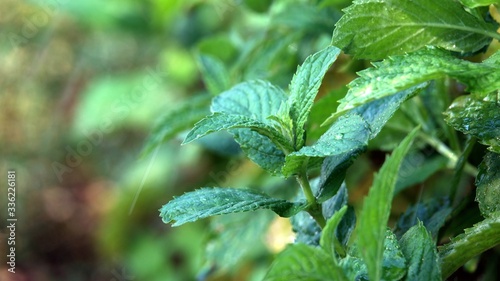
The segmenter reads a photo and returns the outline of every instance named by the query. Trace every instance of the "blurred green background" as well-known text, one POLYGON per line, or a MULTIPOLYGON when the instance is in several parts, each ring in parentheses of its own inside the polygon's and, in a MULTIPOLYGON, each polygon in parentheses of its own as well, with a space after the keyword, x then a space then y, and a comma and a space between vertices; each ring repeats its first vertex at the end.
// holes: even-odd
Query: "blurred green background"
MULTIPOLYGON (((287 87, 297 67, 305 58, 330 44, 332 32, 343 8, 350 4, 349 0, 134 0, 84 1, 53 0, 1 0, 0 5, 0 165, 3 178, 0 193, 0 218, 2 225, 0 236, 0 281, 96 280, 101 281, 261 280, 276 253, 294 239, 289 221, 265 211, 214 217, 174 228, 162 222, 157 210, 174 196, 204 186, 226 186, 265 189, 271 196, 292 197, 296 191, 295 182, 271 177, 255 164, 245 159, 227 134, 215 134, 190 145, 180 146, 186 130, 173 121, 170 128, 154 133, 154 128, 166 123, 163 117, 187 106, 193 107, 193 116, 200 119, 207 113, 210 98, 231 86, 250 79, 265 79, 283 88, 287 87), (15 170, 17 175, 16 204, 16 274, 7 273, 6 259, 8 231, 4 227, 7 217, 7 170, 15 170), (218 78, 217 82, 206 80, 207 72, 218 78)), ((415 150, 405 160, 401 172, 407 181, 398 183, 400 192, 394 200, 392 222, 418 199, 445 196, 452 169, 446 169, 447 160, 419 141, 415 150)), ((407 114, 398 112, 377 138, 370 142, 369 151, 357 159, 346 178, 350 202, 357 210, 371 183, 373 172, 379 169, 387 152, 393 149, 405 135, 404 131, 413 126, 406 116, 415 113, 421 101, 415 98, 403 106, 407 114)), ((309 143, 315 140, 327 129, 318 125, 335 110, 337 100, 346 93, 346 84, 354 78, 356 72, 369 66, 367 62, 352 59, 342 54, 327 73, 312 111, 307 130, 309 143)), ((463 215, 444 237, 452 237, 481 218, 475 205, 473 215, 463 215)), ((421 117, 433 134, 439 127, 432 118, 421 117)), ((473 191, 473 179, 467 178, 460 187, 469 193, 473 191)), ((477 164, 482 160, 477 156, 472 164, 477 164)))
MULTIPOLYGON (((17 175, 16 204, 16 274, 7 273, 3 253, 0 268, 0 280, 260 280, 275 253, 293 239, 289 223, 267 213, 255 219, 250 216, 224 216, 211 221, 205 220, 176 228, 163 224, 158 216, 158 209, 176 195, 200 186, 213 185, 251 186, 257 183, 288 184, 268 177, 260 168, 238 156, 229 160, 227 151, 215 151, 209 140, 199 145, 180 146, 181 137, 167 141, 150 153, 141 157, 141 152, 151 131, 160 117, 175 109, 190 97, 206 94, 207 89, 200 74, 199 55, 208 55, 230 69, 230 84, 257 78, 267 79, 285 88, 297 66, 305 57, 329 44, 334 24, 345 1, 323 1, 336 4, 319 8, 318 1, 215 0, 211 1, 139 0, 82 1, 50 0, 31 1, 3 0, 0 4, 0 81, 1 171, 15 170, 17 175), (233 231, 224 231, 228 225, 234 225, 233 231), (252 228, 239 228, 248 223, 252 228)), ((3 224, 7 217, 7 190, 2 187, 0 217, 3 224)), ((5 254, 7 233, 2 227, 0 249, 5 254)), ((239 153, 232 143, 227 143, 231 155, 239 153)))

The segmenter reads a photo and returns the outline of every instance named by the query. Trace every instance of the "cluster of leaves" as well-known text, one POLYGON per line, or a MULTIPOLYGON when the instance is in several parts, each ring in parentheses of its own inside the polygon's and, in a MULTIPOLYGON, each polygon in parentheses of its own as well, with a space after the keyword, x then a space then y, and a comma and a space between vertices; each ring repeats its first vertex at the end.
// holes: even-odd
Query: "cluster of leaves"
MULTIPOLYGON (((179 196, 161 208, 160 215, 165 223, 173 222, 174 226, 211 216, 268 209, 284 217, 292 217, 292 224, 297 236, 296 242, 280 253, 266 275, 265 280, 440 280, 448 277, 467 261, 500 243, 500 155, 500 100, 500 52, 493 47, 493 54, 481 62, 471 62, 462 58, 481 52, 490 46, 493 38, 498 39, 497 24, 486 20, 485 5, 496 10, 495 1, 431 1, 355 0, 336 24, 331 45, 307 57, 294 74, 287 91, 265 79, 248 79, 231 87, 230 73, 220 61, 208 56, 200 56, 200 63, 206 86, 216 97, 200 96, 165 118, 153 135, 149 147, 163 141, 196 122, 183 143, 190 143, 212 133, 228 131, 248 158, 273 175, 296 179, 302 191, 295 199, 275 198, 261 191, 237 188, 207 187, 179 196), (454 169, 454 177, 450 184, 448 198, 420 203, 408 209, 393 229, 388 228, 393 195, 407 186, 420 182, 445 166, 441 160, 423 170, 413 171, 407 183, 399 176, 412 145, 418 141, 414 150, 427 146, 434 148, 454 169), (357 158, 382 131, 395 129, 393 115, 403 113, 415 128, 398 128, 408 135, 400 140, 375 177, 358 216, 347 203, 347 190, 344 182, 347 170, 357 158), (439 230, 460 207, 455 198, 458 184, 463 174, 476 175, 477 169, 467 162, 476 140, 488 148, 476 178, 477 200, 484 219, 440 247, 436 247, 439 230), (381 61, 358 73, 359 77, 351 82, 336 111, 331 103, 315 102, 324 77, 342 51, 357 58, 381 61), (449 102, 450 80, 465 84, 467 93, 449 102), (326 130, 315 128, 323 134, 311 141, 307 138, 311 122, 320 122, 326 130), (311 110, 327 112, 323 120, 312 120, 311 110), (444 131, 451 148, 436 137, 438 130, 444 131), (317 180, 311 179, 313 174, 320 174, 317 180), (463 150, 460 142, 466 139, 463 150)), ((326 9, 336 1, 323 1, 321 6, 326 9)))

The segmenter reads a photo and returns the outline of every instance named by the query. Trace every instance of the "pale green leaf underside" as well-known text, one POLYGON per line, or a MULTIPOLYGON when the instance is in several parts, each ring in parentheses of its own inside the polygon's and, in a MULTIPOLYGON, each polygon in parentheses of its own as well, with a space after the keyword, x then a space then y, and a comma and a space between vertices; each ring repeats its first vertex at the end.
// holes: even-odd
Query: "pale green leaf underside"
POLYGON ((359 225, 357 230, 358 236, 358 245, 361 250, 361 255, 368 268, 368 274, 371 280, 380 280, 382 276, 382 266, 384 247, 384 241, 388 218, 389 218, 393 192, 396 184, 397 176, 400 165, 418 131, 418 128, 412 131, 393 152, 391 156, 387 158, 378 174, 375 175, 374 181, 367 197, 365 198, 359 219, 359 225))
POLYGON ((373 63, 374 67, 362 71, 358 73, 360 77, 356 79, 349 84, 350 89, 347 94, 340 102, 336 115, 353 108, 374 100, 382 98, 396 93, 427 81, 444 77, 449 76, 458 80, 468 86, 468 90, 482 96, 487 94, 500 88, 500 66, 492 57, 482 63, 473 63, 455 58, 445 51, 437 49, 426 49, 418 52, 406 55, 392 57, 381 62, 373 63))
POLYGON ((351 114, 340 117, 330 128, 327 132, 324 133, 316 143, 310 146, 304 146, 299 151, 291 153, 286 156, 286 161, 282 171, 283 175, 288 176, 293 174, 300 170, 305 163, 305 161, 310 161, 321 160, 326 157, 335 155, 339 155, 366 146, 370 135, 370 130, 368 125, 364 119, 358 115, 352 114, 351 114))
POLYGON ((493 93, 482 99, 478 99, 470 95, 457 98, 447 110, 445 113, 446 116, 445 121, 455 129, 467 134, 477 137, 481 143, 490 146, 490 150, 500 153, 500 102, 497 100, 499 96, 495 93, 493 93))
POLYGON ((165 224, 174 221, 173 226, 178 226, 188 222, 192 222, 204 218, 212 216, 233 213, 251 211, 259 209, 269 209, 281 216, 289 217, 300 211, 305 207, 305 203, 295 203, 280 199, 273 198, 263 193, 253 190, 247 189, 225 188, 202 188, 185 194, 175 198, 165 205, 160 210, 160 216, 165 224))
POLYGON ((182 104, 176 109, 166 114, 158 123, 154 128, 142 152, 143 156, 151 152, 156 147, 174 136, 180 132, 187 129, 210 113, 209 108, 210 100, 213 98, 209 95, 200 95, 192 98, 182 104))
POLYGON ((286 139, 273 127, 269 125, 248 117, 240 115, 219 113, 215 113, 199 121, 189 133, 183 143, 186 144, 213 132, 224 130, 239 128, 246 128, 251 129, 269 138, 276 145, 290 151, 292 148, 292 144, 286 139))
POLYGON ((263 280, 266 281, 314 281, 337 280, 347 280, 341 268, 332 263, 331 257, 321 249, 303 244, 294 244, 287 247, 284 251, 280 253, 271 266, 266 276, 263 280))
POLYGON ((288 100, 290 108, 290 115, 294 123, 295 135, 298 148, 302 147, 304 142, 303 138, 304 132, 304 126, 307 120, 308 116, 317 94, 323 78, 331 65, 340 53, 340 49, 333 46, 330 46, 308 57, 301 66, 299 66, 290 84, 290 96, 288 100))
POLYGON ((488 217, 495 215, 496 212, 500 217, 500 154, 488 152, 485 157, 479 168, 479 173, 476 179, 476 184, 477 188, 476 193, 476 200, 479 204, 479 207, 483 216, 488 217))
POLYGON ((437 46, 449 50, 457 52, 474 52, 479 50, 490 43, 492 37, 498 36, 495 25, 486 23, 465 11, 457 1, 451 0, 419 0, 407 1, 385 0, 358 0, 344 10, 345 14, 337 24, 333 36, 333 44, 341 48, 348 54, 353 54, 357 57, 369 59, 382 59, 390 55, 402 54, 418 50, 427 45, 437 46))
POLYGON ((455 271, 469 260, 483 252, 499 244, 500 244, 500 215, 492 218, 486 219, 475 225, 471 228, 465 229, 466 232, 452 239, 452 242, 438 248, 441 261, 442 278, 445 279, 451 275, 455 271))
POLYGON ((430 234, 420 221, 418 224, 410 228, 403 236, 400 241, 402 251, 409 264, 407 275, 404 280, 407 281, 418 281, 422 280, 435 281, 441 280, 441 272, 439 264, 439 258, 435 244, 430 234))

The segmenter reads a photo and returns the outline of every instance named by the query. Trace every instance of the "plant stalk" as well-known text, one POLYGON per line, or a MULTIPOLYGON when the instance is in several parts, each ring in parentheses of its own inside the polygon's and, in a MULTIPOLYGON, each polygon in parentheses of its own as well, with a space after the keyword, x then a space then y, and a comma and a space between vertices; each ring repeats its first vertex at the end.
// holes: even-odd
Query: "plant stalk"
POLYGON ((452 206, 456 205, 457 200, 456 196, 458 187, 461 179, 462 172, 467 162, 467 159, 471 152, 473 148, 476 141, 476 138, 472 137, 469 137, 466 143, 465 149, 464 150, 462 154, 456 163, 454 171, 454 176, 452 182, 450 194, 450 198, 452 202, 452 206))
POLYGON ((323 216, 321 208, 321 204, 318 204, 312 190, 305 171, 300 174, 296 176, 298 182, 305 196, 309 206, 307 211, 315 220, 321 228, 324 228, 326 224, 326 220, 323 216))

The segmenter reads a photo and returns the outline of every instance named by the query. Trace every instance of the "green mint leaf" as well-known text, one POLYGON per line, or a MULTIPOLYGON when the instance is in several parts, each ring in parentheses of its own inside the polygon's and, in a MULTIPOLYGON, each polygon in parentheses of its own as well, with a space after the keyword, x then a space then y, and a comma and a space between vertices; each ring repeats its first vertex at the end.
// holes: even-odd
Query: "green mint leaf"
POLYGON ((499 4, 498 0, 460 0, 461 3, 466 6, 470 8, 474 8, 484 6, 488 6, 492 4, 499 4))
POLYGON ((282 252, 278 256, 273 263, 263 281, 288 281, 292 280, 297 281, 314 281, 335 280, 346 281, 348 280, 340 267, 333 263, 332 257, 322 250, 322 249, 302 244, 294 244, 289 246, 282 252))
POLYGON ((393 152, 391 156, 387 158, 379 172, 375 176, 373 184, 363 204, 359 219, 359 225, 357 230, 358 238, 358 245, 362 250, 361 255, 367 266, 370 279, 376 281, 381 280, 384 248, 384 241, 387 223, 390 213, 393 192, 396 184, 398 171, 402 161, 409 149, 413 140, 418 132, 418 127, 409 134, 393 152))
POLYGON ((251 211, 259 209, 269 209, 281 216, 289 217, 300 211, 304 208, 305 204, 299 203, 294 203, 281 199, 272 198, 265 194, 254 190, 247 189, 225 188, 202 188, 185 194, 175 198, 165 205, 160 210, 160 216, 165 224, 174 221, 173 226, 177 226, 211 216, 241 212, 251 211))
POLYGON ((208 114, 209 114, 209 105, 212 97, 208 95, 201 95, 189 99, 183 103, 176 109, 168 113, 160 119, 160 121, 155 125, 153 130, 147 141, 141 155, 145 156, 151 152, 154 148, 170 139, 180 132, 187 129, 192 126, 197 122, 208 114))
MULTIPOLYGON (((384 234, 383 246, 384 250, 381 265, 382 274, 380 280, 388 281, 399 280, 406 274, 407 268, 407 264, 396 237, 389 229, 385 229, 384 234)), ((368 271, 366 263, 361 259, 358 258, 365 249, 360 247, 359 243, 357 244, 353 244, 350 248, 349 255, 345 258, 341 260, 340 264, 344 269, 350 280, 373 280, 368 278, 368 271)))
POLYGON ((476 224, 471 228, 465 229, 465 232, 454 238, 453 238, 451 242, 443 246, 438 247, 441 263, 442 278, 445 279, 448 277, 461 266, 474 257, 487 250, 495 246, 500 244, 500 216, 490 218, 486 219, 476 224))
POLYGON ((300 243, 313 246, 318 246, 320 241, 321 233, 321 228, 311 215, 307 212, 300 212, 291 218, 292 229, 294 233, 296 233, 295 239, 294 243, 300 243))
POLYGON ((407 263, 403 253, 400 247, 397 239, 395 235, 387 228, 385 234, 384 247, 382 261, 382 276, 381 280, 400 280, 406 274, 407 270, 407 263))
POLYGON ((452 210, 450 203, 447 199, 440 199, 434 198, 428 201, 420 203, 408 208, 400 217, 397 222, 394 232, 397 237, 402 237, 411 227, 416 226, 418 222, 422 222, 425 227, 431 234, 433 238, 437 238, 438 232, 443 225, 450 214, 451 214, 452 210))
MULTIPOLYGON (((349 206, 348 205, 346 213, 343 216, 336 230, 335 231, 335 235, 343 248, 347 247, 350 237, 356 225, 356 216, 353 207, 349 206)), ((340 188, 336 194, 322 204, 322 210, 323 216, 327 219, 331 218, 337 211, 348 204, 348 194, 347 189, 345 184, 342 184, 340 188)))
POLYGON ((445 121, 455 129, 478 138, 481 143, 488 146, 490 150, 500 154, 500 118, 498 118, 498 114, 500 111, 500 101, 498 101, 498 93, 492 93, 481 99, 471 95, 459 97, 452 103, 445 113, 445 121))
POLYGON ((231 84, 230 79, 230 75, 223 62, 215 57, 208 55, 199 55, 198 59, 200 70, 202 74, 202 78, 204 82, 206 87, 212 95, 217 95, 221 93, 229 88, 231 84))
POLYGON ((319 191, 317 196, 318 202, 322 203, 323 202, 331 197, 338 192, 345 178, 347 170, 351 165, 359 154, 364 151, 364 147, 360 147, 362 148, 357 148, 337 156, 329 157, 325 158, 322 165, 321 170, 319 187, 319 191))
POLYGON ((446 77, 447 75, 460 81, 468 86, 468 90, 482 96, 487 94, 500 88, 500 64, 497 63, 497 55, 480 63, 475 63, 459 59, 452 56, 447 52, 437 49, 426 49, 411 54, 392 57, 380 62, 373 63, 374 67, 362 71, 358 73, 360 77, 356 79, 349 84, 350 89, 348 93, 340 102, 336 115, 355 107, 362 105, 368 102, 388 96, 430 80, 446 77))
POLYGON ((307 160, 310 162, 315 161, 320 163, 325 157, 343 154, 366 146, 370 134, 370 130, 365 120, 361 117, 357 115, 347 115, 339 118, 329 129, 326 133, 322 135, 316 143, 310 146, 304 146, 299 151, 291 153, 286 156, 285 164, 282 171, 283 175, 288 176, 295 174, 300 170, 307 160))
POLYGON ((296 148, 298 149, 302 147, 304 143, 304 136, 305 130, 304 126, 306 122, 315 98, 317 94, 323 78, 328 70, 340 53, 340 49, 330 46, 308 57, 301 66, 299 66, 290 84, 290 96, 288 100, 290 107, 290 115, 293 121, 294 125, 296 148))
MULTIPOLYGON (((211 108, 214 113, 222 113, 245 116, 252 119, 273 127, 274 123, 270 117, 278 114, 282 105, 286 103, 287 97, 283 90, 266 81, 260 80, 253 80, 255 81, 244 82, 237 85, 213 99, 211 108)), ((229 132, 234 135, 236 141, 248 157, 264 169, 268 171, 272 174, 277 174, 281 171, 285 158, 284 152, 272 142, 269 138, 249 129, 231 129, 229 132)))
POLYGON ((326 225, 322 232, 320 240, 320 245, 327 253, 331 255, 335 262, 336 260, 336 255, 339 254, 339 251, 344 252, 343 247, 337 238, 335 233, 340 222, 347 210, 347 206, 345 204, 341 209, 334 213, 332 217, 328 220, 326 225))
POLYGON ((264 136, 268 137, 276 145, 286 151, 289 151, 293 149, 292 144, 285 137, 273 127, 251 118, 241 115, 218 113, 216 112, 196 123, 193 129, 189 132, 182 144, 186 144, 202 137, 208 134, 219 131, 237 128, 249 128, 264 136))
POLYGON ((434 240, 420 221, 419 223, 408 230, 403 236, 400 241, 401 249, 409 265, 407 274, 404 280, 407 281, 418 281, 422 280, 437 281, 441 281, 441 272, 439 264, 439 258, 434 240))
POLYGON ((479 204, 480 211, 484 217, 491 217, 496 211, 500 216, 500 155, 496 153, 488 152, 479 167, 479 173, 476 179, 476 184, 477 188, 476 193, 476 200, 479 204))
POLYGON ((351 280, 358 280, 367 281, 368 279, 367 271, 366 266, 363 261, 359 258, 354 256, 348 255, 340 261, 340 265, 343 270, 345 275, 347 275, 348 279, 351 280))
MULTIPOLYGON (((339 109, 324 121, 322 125, 323 126, 337 120, 339 116, 344 115, 346 111, 350 110, 351 113, 360 115, 369 123, 371 130, 371 140, 379 134, 383 127, 400 107, 405 101, 414 96, 428 84, 426 83, 422 83, 415 86, 395 93, 389 94, 378 99, 373 99, 369 98, 361 104, 357 104, 347 109, 339 109)), ((354 90, 354 89, 350 90, 351 94, 354 90)))
POLYGON ((269 138, 249 129, 234 129, 230 131, 241 148, 248 158, 273 175, 280 175, 285 161, 285 153, 273 143, 269 138))
POLYGON ((244 82, 236 85, 213 99, 211 108, 212 112, 218 112, 230 114, 241 115, 254 119, 263 123, 269 123, 268 117, 277 114, 282 103, 286 102, 287 97, 284 91, 268 82, 263 80, 254 80, 252 81, 244 82))
POLYGON ((402 54, 418 50, 428 45, 440 47, 451 51, 464 53, 478 51, 490 43, 492 38, 498 38, 495 25, 487 23, 465 11, 458 1, 450 0, 435 1, 431 0, 398 1, 386 0, 355 0, 353 4, 344 10, 345 14, 338 22, 334 31, 332 44, 341 47, 347 54, 352 54, 356 57, 377 60, 392 55, 402 54))

